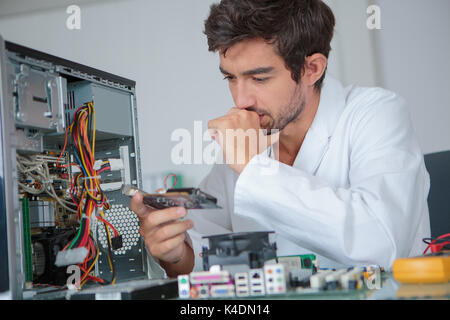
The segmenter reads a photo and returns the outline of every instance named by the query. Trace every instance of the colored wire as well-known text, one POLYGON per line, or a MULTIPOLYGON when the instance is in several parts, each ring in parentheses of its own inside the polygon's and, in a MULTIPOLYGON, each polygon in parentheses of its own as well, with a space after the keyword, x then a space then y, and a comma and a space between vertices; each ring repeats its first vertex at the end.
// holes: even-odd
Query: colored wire
POLYGON ((93 238, 90 230, 91 226, 91 218, 96 217, 99 222, 103 223, 107 235, 108 253, 107 255, 112 274, 112 284, 116 281, 114 262, 111 249, 112 243, 111 236, 109 230, 111 229, 114 237, 120 235, 116 228, 106 220, 103 214, 103 209, 109 210, 111 206, 101 188, 99 177, 100 173, 112 169, 108 161, 103 161, 99 170, 94 170, 95 158, 95 137, 96 133, 95 126, 95 111, 92 101, 78 108, 73 115, 72 123, 68 127, 65 132, 65 137, 64 146, 60 155, 56 163, 58 167, 77 167, 79 172, 75 174, 69 179, 70 185, 69 193, 73 204, 77 208, 76 212, 80 222, 78 232, 74 239, 65 246, 63 250, 69 250, 75 248, 85 247, 89 252, 83 262, 78 265, 83 272, 83 275, 80 281, 80 289, 89 280, 101 283, 107 283, 104 279, 90 275, 99 257, 100 250, 97 243, 93 238), (74 163, 64 164, 60 164, 61 159, 66 150, 70 150, 73 155, 74 163), (100 212, 100 216, 96 216, 95 212, 100 212))
POLYGON ((439 252, 445 246, 450 244, 450 233, 439 236, 440 237, 435 238, 426 238, 422 240, 428 245, 423 253, 424 255, 430 248, 432 252, 432 253, 439 252))
POLYGON ((172 174, 174 173, 167 175, 164 179, 163 181, 165 190, 169 189, 167 187, 167 179, 170 177, 174 177, 174 182, 172 186, 170 187, 173 188, 176 186, 177 182, 177 178, 176 174, 172 174))

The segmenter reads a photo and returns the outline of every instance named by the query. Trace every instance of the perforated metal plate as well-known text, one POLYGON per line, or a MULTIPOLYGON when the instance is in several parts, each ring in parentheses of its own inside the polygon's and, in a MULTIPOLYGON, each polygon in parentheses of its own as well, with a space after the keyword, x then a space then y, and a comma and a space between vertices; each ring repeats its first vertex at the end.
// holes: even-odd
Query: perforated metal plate
MULTIPOLYGON (((115 227, 122 237, 123 247, 113 252, 117 255, 124 255, 133 248, 138 245, 140 235, 138 231, 139 229, 139 222, 137 216, 129 208, 122 205, 122 204, 112 205, 110 210, 105 211, 105 219, 109 222, 115 227)), ((105 232, 105 228, 103 226, 98 228, 98 239, 104 249, 107 250, 107 236, 105 232)), ((112 229, 108 227, 111 237, 113 234, 112 229)))

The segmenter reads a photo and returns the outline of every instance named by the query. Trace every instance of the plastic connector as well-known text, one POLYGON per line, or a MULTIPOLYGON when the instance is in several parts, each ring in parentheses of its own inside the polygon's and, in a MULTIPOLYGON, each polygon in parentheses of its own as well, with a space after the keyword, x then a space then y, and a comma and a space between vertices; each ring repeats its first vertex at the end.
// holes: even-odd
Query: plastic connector
POLYGON ((58 267, 71 265, 75 265, 83 262, 88 254, 88 250, 84 247, 80 247, 80 248, 71 249, 63 251, 59 251, 56 257, 55 265, 58 267))
POLYGON ((122 248, 123 244, 122 236, 120 235, 117 236, 112 238, 111 241, 112 246, 113 250, 118 250, 118 249, 122 248))

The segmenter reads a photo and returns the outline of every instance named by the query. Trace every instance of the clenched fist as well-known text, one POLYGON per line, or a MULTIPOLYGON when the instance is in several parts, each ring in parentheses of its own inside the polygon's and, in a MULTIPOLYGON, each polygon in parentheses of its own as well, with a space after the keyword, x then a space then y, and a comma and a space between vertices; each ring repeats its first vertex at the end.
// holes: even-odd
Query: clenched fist
POLYGON ((279 137, 279 132, 268 136, 261 128, 260 125, 261 116, 257 112, 236 108, 232 108, 227 114, 219 118, 209 121, 208 128, 213 139, 218 142, 221 147, 227 165, 239 174, 243 171, 245 167, 252 158, 266 149, 277 141, 279 137))

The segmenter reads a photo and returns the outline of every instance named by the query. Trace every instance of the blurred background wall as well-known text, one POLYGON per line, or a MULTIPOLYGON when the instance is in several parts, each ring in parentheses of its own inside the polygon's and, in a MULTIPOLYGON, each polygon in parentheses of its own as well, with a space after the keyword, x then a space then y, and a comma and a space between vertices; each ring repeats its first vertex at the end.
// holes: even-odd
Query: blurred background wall
MULTIPOLYGON (((207 165, 174 165, 171 160, 171 149, 178 143, 171 141, 171 133, 178 128, 185 128, 193 133, 194 121, 203 121, 205 131, 208 120, 224 114, 234 104, 218 69, 219 56, 208 51, 202 25, 208 14, 210 5, 219 0, 83 0, 43 0, 39 1, 13 0, 0 0, 0 34, 7 40, 137 81, 137 97, 144 179, 144 187, 153 188, 151 180, 169 172, 182 173, 184 186, 196 186, 211 168, 207 165), (76 3, 81 9, 81 30, 69 30, 66 26, 66 7, 76 3)), ((413 122, 425 154, 450 149, 450 87, 449 83, 450 65, 447 59, 450 51, 450 21, 446 16, 450 11, 450 1, 446 0, 376 0, 327 0, 336 15, 337 22, 328 72, 346 85, 379 86, 395 91, 407 99, 413 122), (366 25, 368 17, 367 8, 375 3, 381 10, 381 29, 369 30, 366 25)))

